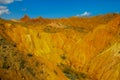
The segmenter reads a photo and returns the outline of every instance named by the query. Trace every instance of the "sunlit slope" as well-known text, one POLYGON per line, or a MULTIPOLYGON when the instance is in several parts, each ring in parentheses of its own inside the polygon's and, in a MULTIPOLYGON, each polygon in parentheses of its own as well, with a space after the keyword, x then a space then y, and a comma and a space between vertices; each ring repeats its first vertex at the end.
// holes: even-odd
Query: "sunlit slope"
MULTIPOLYGON (((81 73, 81 72, 87 75, 87 79, 98 80, 119 80, 120 72, 120 54, 119 56, 120 50, 120 20, 120 15, 118 14, 107 14, 109 15, 104 15, 88 18, 79 18, 75 17, 64 19, 55 19, 49 20, 51 19, 44 19, 43 23, 42 24, 38 22, 40 18, 36 20, 32 20, 26 19, 22 21, 17 22, 11 21, 7 21, 1 20, 0 29, 0 34, 8 40, 16 43, 18 49, 26 53, 32 53, 43 58, 43 60, 45 60, 54 65, 58 68, 65 73, 64 70, 65 68, 66 70, 66 66, 72 70, 71 72, 76 73, 75 75, 81 73), (75 22, 70 22, 73 21, 75 22)), ((75 80, 81 80, 81 79, 80 77, 76 77, 75 80)), ((83 76, 82 80, 86 80, 83 76)), ((70 78, 72 80, 69 76, 66 77, 70 78)), ((70 74, 69 70, 68 73, 70 74)))

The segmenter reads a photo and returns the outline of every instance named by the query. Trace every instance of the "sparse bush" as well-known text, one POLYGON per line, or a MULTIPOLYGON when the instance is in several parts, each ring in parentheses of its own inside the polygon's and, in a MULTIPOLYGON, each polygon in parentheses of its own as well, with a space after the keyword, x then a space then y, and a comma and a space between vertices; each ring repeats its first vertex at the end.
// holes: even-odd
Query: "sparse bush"
POLYGON ((28 67, 27 70, 34 78, 35 74, 36 73, 34 73, 32 68, 28 67))
POLYGON ((26 63, 22 58, 20 61, 20 69, 24 69, 25 67, 25 63, 26 63))

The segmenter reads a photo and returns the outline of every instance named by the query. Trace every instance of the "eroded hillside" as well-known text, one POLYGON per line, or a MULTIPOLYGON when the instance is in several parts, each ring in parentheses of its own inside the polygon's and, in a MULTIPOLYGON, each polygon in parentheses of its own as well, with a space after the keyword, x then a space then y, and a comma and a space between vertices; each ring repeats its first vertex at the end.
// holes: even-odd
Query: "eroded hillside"
MULTIPOLYGON (((120 78, 120 15, 118 14, 106 14, 108 15, 103 15, 92 17, 87 18, 85 17, 82 18, 76 17, 57 19, 44 19, 40 17, 35 19, 31 19, 27 16, 26 16, 20 20, 12 21, 14 20, 6 20, 0 19, 0 35, 5 38, 8 42, 13 43, 14 41, 15 47, 17 50, 17 58, 12 56, 12 55, 16 50, 12 50, 14 52, 10 52, 10 54, 6 53, 7 52, 0 52, 1 57, 3 57, 2 54, 7 56, 9 60, 6 60, 7 63, 11 63, 14 65, 10 65, 10 68, 6 70, 7 69, 2 69, 3 68, 4 58, 1 58, 1 62, 0 66, 1 66, 1 71, 7 71, 11 73, 12 73, 12 70, 15 76, 16 75, 15 79, 17 78, 23 74, 26 74, 28 66, 33 70, 29 73, 33 74, 34 72, 34 76, 33 78, 31 74, 26 75, 26 76, 25 80, 43 80, 41 79, 50 80, 103 80, 119 80, 120 78), (23 70, 19 69, 19 62, 14 61, 19 60, 18 56, 19 57, 26 60, 24 61, 29 63, 23 65, 26 67, 23 70), (34 65, 37 60, 40 64, 43 63, 45 64, 45 69, 46 73, 42 74, 43 75, 39 74, 38 70, 42 70, 44 68, 41 66, 38 67, 34 66, 34 65), (49 76, 51 77, 46 77, 47 74, 51 75, 49 76), (28 53, 32 53, 33 54, 28 54, 28 53), (32 55, 32 58, 28 58, 31 57, 32 55), (11 68, 16 67, 13 69, 11 68), (17 73, 15 71, 16 71, 17 69, 17 73)), ((0 75, 4 75, 4 73, 0 73, 0 75)), ((1 51, 4 49, 1 46, 1 51)), ((6 43, 5 43, 0 46, 5 45, 6 45, 6 43)), ((11 80, 13 80, 14 78, 11 77, 11 80)), ((8 51, 7 49, 4 51, 8 51)))

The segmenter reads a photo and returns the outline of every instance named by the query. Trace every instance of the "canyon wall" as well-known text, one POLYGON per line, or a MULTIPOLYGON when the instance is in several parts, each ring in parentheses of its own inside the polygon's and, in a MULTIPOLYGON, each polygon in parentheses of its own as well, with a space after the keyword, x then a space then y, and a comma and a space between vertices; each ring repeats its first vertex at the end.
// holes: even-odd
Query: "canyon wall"
POLYGON ((60 71, 64 70, 65 66, 69 67, 69 68, 77 73, 83 73, 88 76, 88 78, 82 80, 89 80, 87 79, 94 80, 119 80, 120 78, 120 16, 117 16, 117 17, 111 20, 106 23, 97 25, 89 29, 90 28, 85 26, 79 27, 75 27, 71 25, 70 26, 58 24, 56 24, 57 21, 54 23, 49 24, 45 25, 38 25, 34 26, 32 24, 25 26, 20 24, 25 22, 12 23, 10 22, 5 22, 1 23, 0 30, 0 35, 1 35, 8 40, 11 41, 15 42, 18 49, 26 53, 31 53, 41 57, 50 63, 59 68, 60 71))

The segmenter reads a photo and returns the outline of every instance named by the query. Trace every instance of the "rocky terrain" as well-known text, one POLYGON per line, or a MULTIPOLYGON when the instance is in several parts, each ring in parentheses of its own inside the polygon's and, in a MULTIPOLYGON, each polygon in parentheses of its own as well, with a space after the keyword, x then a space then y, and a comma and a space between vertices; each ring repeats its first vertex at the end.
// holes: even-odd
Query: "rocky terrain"
POLYGON ((24 17, 19 20, 8 20, 0 19, 0 80, 55 80, 120 80, 120 14, 114 14, 109 14, 90 17, 72 17, 68 18, 52 19, 45 19, 41 17, 36 18, 32 19, 28 17, 30 16, 25 15, 24 17))

